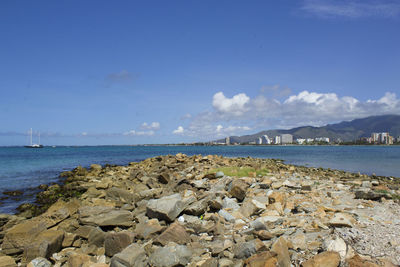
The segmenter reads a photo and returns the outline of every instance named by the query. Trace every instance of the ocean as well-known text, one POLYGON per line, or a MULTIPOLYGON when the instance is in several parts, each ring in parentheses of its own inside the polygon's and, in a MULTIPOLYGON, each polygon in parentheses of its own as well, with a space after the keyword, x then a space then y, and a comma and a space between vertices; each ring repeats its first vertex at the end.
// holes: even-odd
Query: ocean
POLYGON ((45 147, 41 149, 30 149, 22 147, 0 147, 0 213, 15 213, 16 207, 25 202, 34 202, 39 185, 58 182, 60 172, 72 169, 79 165, 86 167, 94 163, 103 165, 108 164, 125 165, 133 161, 140 161, 150 157, 161 155, 183 153, 189 155, 199 154, 206 155, 213 154, 231 157, 245 157, 272 158, 281 159, 290 164, 337 169, 366 174, 374 174, 384 176, 400 177, 400 146, 86 146, 88 147, 45 147), (22 190, 24 195, 5 198, 3 191, 22 190))

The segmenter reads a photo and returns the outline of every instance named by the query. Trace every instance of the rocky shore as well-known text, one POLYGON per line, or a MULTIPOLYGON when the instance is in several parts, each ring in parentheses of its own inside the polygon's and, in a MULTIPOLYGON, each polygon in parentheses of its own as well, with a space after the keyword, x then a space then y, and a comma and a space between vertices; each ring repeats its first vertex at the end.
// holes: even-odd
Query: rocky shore
POLYGON ((72 171, 61 173, 65 184, 46 187, 37 197, 38 206, 30 204, 22 205, 18 215, 0 214, 0 266, 67 266, 76 267, 87 266, 100 267, 145 266, 166 267, 179 266, 208 267, 249 266, 254 267, 285 266, 323 267, 348 266, 353 267, 396 266, 400 265, 400 181, 392 178, 369 176, 334 170, 286 165, 279 160, 247 158, 227 158, 219 156, 187 156, 183 154, 172 156, 160 156, 124 166, 107 166, 93 165, 88 169, 78 167, 72 171))

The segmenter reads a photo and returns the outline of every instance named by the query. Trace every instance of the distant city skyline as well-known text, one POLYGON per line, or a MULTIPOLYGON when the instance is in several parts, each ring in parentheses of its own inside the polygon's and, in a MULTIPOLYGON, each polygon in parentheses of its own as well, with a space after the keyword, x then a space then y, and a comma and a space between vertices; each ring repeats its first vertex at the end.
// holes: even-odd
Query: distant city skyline
POLYGON ((350 0, 254 1, 250 3, 226 1, 160 1, 146 2, 74 1, 56 2, 47 0, 38 2, 26 1, 0 1, 0 30, 3 36, 0 45, 0 145, 25 145, 28 141, 28 130, 33 127, 33 139, 40 132, 43 145, 99 145, 177 143, 216 140, 227 136, 250 134, 265 130, 309 125, 316 126, 375 115, 388 114, 400 114, 400 34, 400 1, 350 0))

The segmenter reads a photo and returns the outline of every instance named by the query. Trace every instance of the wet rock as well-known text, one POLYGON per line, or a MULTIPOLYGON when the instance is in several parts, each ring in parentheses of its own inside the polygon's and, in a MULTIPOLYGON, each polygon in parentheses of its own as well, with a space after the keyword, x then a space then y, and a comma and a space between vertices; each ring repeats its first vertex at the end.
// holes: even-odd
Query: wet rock
POLYGON ((338 267, 340 263, 340 257, 339 253, 335 252, 323 252, 321 253, 316 255, 302 264, 303 267, 338 267))
POLYGON ((157 199, 148 200, 146 213, 149 218, 156 218, 160 220, 165 220, 170 222, 174 221, 177 216, 183 211, 185 207, 180 194, 176 194, 157 199))
POLYGON ((171 224, 162 234, 157 237, 154 241, 155 244, 160 244, 164 246, 168 244, 169 242, 173 242, 179 244, 185 244, 190 242, 190 236, 187 232, 184 226, 180 225, 178 222, 174 222, 176 223, 171 224))
POLYGON ((131 226, 132 224, 133 217, 132 213, 126 210, 118 210, 110 207, 102 206, 86 206, 80 208, 78 212, 79 214, 79 219, 80 223, 85 225, 102 226, 131 226))
POLYGON ((42 257, 39 257, 32 260, 32 261, 28 263, 27 267, 50 267, 52 266, 51 262, 46 259, 42 257))
POLYGON ((19 196, 23 195, 23 192, 19 190, 15 190, 13 191, 4 191, 3 193, 4 195, 13 196, 19 196))
POLYGON ((240 179, 234 179, 230 185, 229 192, 229 193, 238 200, 241 201, 245 198, 247 190, 249 186, 247 183, 240 179))
POLYGON ((177 245, 171 242, 168 246, 164 247, 157 248, 149 258, 150 265, 156 267, 165 267, 182 266, 186 266, 190 261, 192 257, 192 252, 187 246, 181 245, 177 245))
POLYGON ((107 235, 104 242, 105 254, 110 257, 114 256, 115 254, 119 253, 128 246, 134 241, 134 234, 130 232, 124 231, 123 232, 106 234, 107 235))

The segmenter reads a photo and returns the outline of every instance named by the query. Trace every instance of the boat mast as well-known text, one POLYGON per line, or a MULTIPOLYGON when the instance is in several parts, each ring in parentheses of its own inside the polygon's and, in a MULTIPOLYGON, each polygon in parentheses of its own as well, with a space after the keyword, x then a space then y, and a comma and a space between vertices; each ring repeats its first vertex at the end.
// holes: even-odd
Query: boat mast
POLYGON ((30 130, 30 144, 32 147, 32 127, 30 130))
POLYGON ((40 131, 38 136, 39 138, 39 142, 38 143, 40 146, 40 131))

